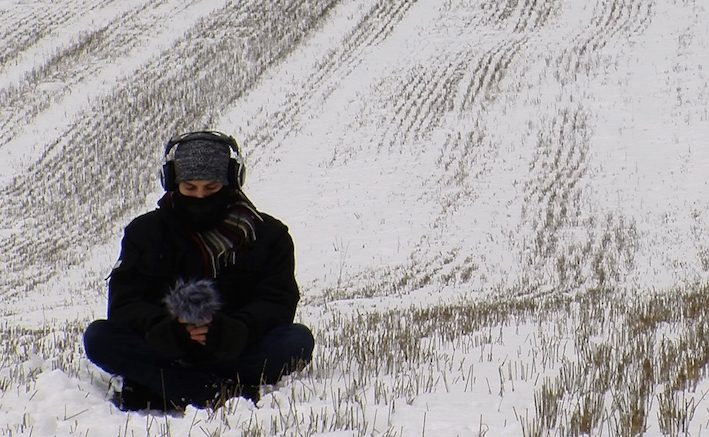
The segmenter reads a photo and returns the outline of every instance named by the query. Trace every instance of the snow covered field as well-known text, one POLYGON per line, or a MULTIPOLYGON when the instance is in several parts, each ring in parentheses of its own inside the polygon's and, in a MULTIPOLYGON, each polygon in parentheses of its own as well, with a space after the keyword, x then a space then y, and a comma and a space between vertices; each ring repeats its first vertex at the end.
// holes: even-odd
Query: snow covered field
POLYGON ((257 435, 389 436, 709 435, 709 317, 709 4, 701 0, 257 0, 87 0, 39 1, 0 0, 0 308, 2 337, 0 373, 0 432, 6 436, 257 435), (83 358, 80 334, 89 321, 105 316, 105 278, 117 256, 122 229, 134 215, 153 208, 161 193, 157 177, 163 143, 174 133, 211 127, 236 135, 248 157, 247 192, 259 208, 287 222, 295 240, 302 301, 297 318, 313 328, 317 344, 312 367, 265 390, 259 405, 236 399, 217 412, 189 409, 184 417, 119 412, 108 402, 110 377, 83 358))

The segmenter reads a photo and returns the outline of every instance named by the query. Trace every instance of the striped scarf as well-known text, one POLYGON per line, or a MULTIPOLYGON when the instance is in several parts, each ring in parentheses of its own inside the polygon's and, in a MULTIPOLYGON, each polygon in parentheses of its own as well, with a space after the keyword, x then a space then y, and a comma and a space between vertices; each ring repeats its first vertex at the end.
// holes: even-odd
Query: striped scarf
POLYGON ((263 220, 250 203, 244 200, 238 200, 230 206, 230 209, 225 218, 220 224, 211 229, 191 233, 192 239, 197 243, 202 259, 205 272, 209 272, 213 278, 217 277, 222 268, 226 268, 236 263, 238 249, 244 244, 253 242, 256 238, 255 231, 255 223, 263 220))
MULTIPOLYGON (((263 220, 250 200, 241 191, 234 191, 231 195, 228 212, 223 221, 213 228, 200 231, 190 230, 189 235, 197 247, 202 261, 203 270, 206 275, 216 278, 221 270, 235 264, 238 250, 241 246, 252 242, 256 240, 255 229, 256 223, 263 220)), ((157 202, 161 208, 172 208, 174 204, 174 192, 168 192, 157 202)))

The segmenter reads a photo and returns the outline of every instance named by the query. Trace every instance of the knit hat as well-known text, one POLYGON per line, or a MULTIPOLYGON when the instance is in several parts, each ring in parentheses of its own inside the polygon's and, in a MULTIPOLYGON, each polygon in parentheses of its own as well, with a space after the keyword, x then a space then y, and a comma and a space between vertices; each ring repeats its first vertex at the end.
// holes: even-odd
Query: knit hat
POLYGON ((175 170, 175 182, 178 183, 191 180, 202 180, 217 181, 225 185, 229 185, 228 175, 230 156, 229 147, 223 143, 200 139, 180 143, 176 146, 174 162, 175 170))

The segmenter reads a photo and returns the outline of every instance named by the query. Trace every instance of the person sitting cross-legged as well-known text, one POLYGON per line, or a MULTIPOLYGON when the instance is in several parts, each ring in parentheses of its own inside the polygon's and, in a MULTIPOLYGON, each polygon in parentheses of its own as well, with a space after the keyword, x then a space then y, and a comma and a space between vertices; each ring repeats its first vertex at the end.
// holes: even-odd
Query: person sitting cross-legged
POLYGON ((309 328, 293 321, 300 294, 294 273, 294 244, 285 224, 256 208, 243 192, 244 164, 238 144, 232 137, 216 131, 198 131, 175 137, 167 143, 161 175, 165 193, 158 203, 158 208, 137 217, 125 229, 119 258, 108 279, 108 318, 92 322, 84 332, 84 348, 89 359, 105 371, 121 377, 124 386, 113 402, 123 410, 183 410, 188 404, 199 408, 217 407, 231 396, 243 396, 258 402, 260 384, 274 384, 283 376, 301 369, 311 361, 315 340, 309 328))

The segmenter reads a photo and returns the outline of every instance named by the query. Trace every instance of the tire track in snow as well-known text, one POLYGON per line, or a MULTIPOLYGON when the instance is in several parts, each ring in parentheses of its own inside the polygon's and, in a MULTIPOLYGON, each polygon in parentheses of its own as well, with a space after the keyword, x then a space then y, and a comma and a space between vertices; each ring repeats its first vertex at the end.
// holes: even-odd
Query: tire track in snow
MULTIPOLYGON (((447 49, 425 63, 416 61, 391 72, 372 87, 372 93, 383 106, 378 111, 371 111, 372 101, 363 107, 360 114, 352 117, 364 125, 379 126, 362 144, 368 144, 372 154, 380 153, 416 155, 428 147, 414 148, 431 141, 428 132, 442 126, 451 127, 444 119, 450 114, 467 118, 476 110, 482 111, 483 106, 494 101, 498 86, 526 39, 525 35, 513 35, 510 42, 505 39, 486 49, 471 44, 451 50, 447 49), (481 86, 474 88, 467 82, 480 81, 481 86)), ((396 292, 407 293, 436 281, 446 283, 460 279, 468 280, 475 264, 467 256, 465 265, 450 275, 450 263, 458 257, 456 248, 442 254, 434 252, 427 241, 430 236, 421 235, 421 242, 415 243, 409 262, 399 265, 389 265, 352 273, 334 288, 324 290, 324 299, 328 301, 341 298, 367 297, 396 292)), ((475 32, 476 26, 482 26, 489 11, 464 5, 459 9, 447 9, 441 13, 449 15, 441 19, 446 32, 458 31, 462 34, 475 32)), ((452 179, 461 175, 451 166, 439 180, 434 176, 431 186, 432 192, 424 195, 436 197, 440 186, 448 187, 452 179)), ((450 148, 439 159, 439 168, 444 160, 450 165, 462 154, 471 158, 474 154, 461 151, 449 141, 450 148)), ((351 154, 340 150, 332 157, 342 166, 351 154)), ((452 130, 459 132, 460 128, 454 121, 452 130)), ((421 39, 429 38, 427 34, 420 34, 421 39)), ((429 28, 434 35, 439 29, 429 28)), ((356 150, 353 154, 362 154, 363 150, 356 150)), ((510 37, 501 34, 497 39, 510 37)), ((486 41, 484 45, 492 45, 486 41)))
MULTIPOLYGON (((539 291, 543 285, 556 284, 555 290, 574 290, 587 286, 609 286, 620 281, 622 272, 632 268, 637 247, 637 233, 634 223, 621 216, 610 214, 598 217, 583 211, 584 190, 581 182, 586 174, 588 162, 587 116, 581 108, 568 108, 549 121, 548 131, 540 130, 540 149, 554 158, 549 162, 539 158, 544 170, 530 169, 536 179, 527 188, 529 198, 523 219, 531 228, 531 239, 524 244, 521 266, 528 266, 520 284, 522 290, 539 291)), ((452 212, 476 200, 475 181, 489 170, 484 163, 491 162, 497 152, 487 137, 484 124, 463 122, 461 130, 453 128, 444 145, 438 163, 443 170, 438 186, 448 187, 441 199, 439 226, 444 226, 452 212)), ((471 74, 462 102, 462 112, 484 117, 487 103, 494 101, 499 82, 529 40, 522 38, 517 40, 504 40, 486 52, 471 74)), ((432 274, 445 283, 451 280, 468 281, 476 267, 474 261, 460 247, 449 249, 447 253, 431 253, 430 239, 423 238, 416 263, 426 265, 427 278, 432 274), (454 259, 445 266, 435 260, 454 259)), ((621 9, 624 13, 613 12, 613 6, 602 15, 599 10, 595 16, 624 17, 618 20, 595 20, 596 23, 608 23, 602 27, 596 26, 602 35, 589 38, 598 48, 629 33, 641 32, 648 23, 651 6, 637 2, 625 4, 621 9)), ((548 23, 558 6, 554 2, 529 1, 523 4, 514 29, 525 36, 548 23)), ((394 132, 408 132, 407 122, 399 122, 394 132)), ((508 21, 513 16, 509 2, 504 12, 508 21)))
MULTIPOLYGON (((513 35, 490 35, 499 42, 484 50, 467 48, 453 53, 447 52, 425 64, 414 65, 403 74, 395 74, 379 83, 374 89, 390 90, 383 97, 391 109, 382 111, 387 117, 381 121, 382 130, 370 138, 369 144, 380 144, 379 152, 417 154, 411 147, 430 140, 430 133, 440 128, 449 129, 450 133, 442 147, 436 165, 443 171, 429 194, 440 201, 440 210, 433 224, 432 234, 439 234, 454 210, 475 201, 475 186, 479 176, 491 170, 485 160, 492 160, 496 146, 489 141, 483 128, 476 124, 472 128, 467 120, 483 117, 489 105, 494 104, 501 91, 500 85, 529 41, 528 34, 518 33, 513 35), (451 120, 466 120, 459 123, 451 120)), ((446 248, 430 245, 438 239, 431 235, 422 235, 410 256, 410 263, 394 266, 383 267, 375 272, 362 272, 351 277, 345 288, 351 291, 347 297, 370 297, 379 293, 411 291, 433 283, 448 284, 469 281, 478 267, 472 257, 459 247, 446 244, 446 248), (383 285, 382 278, 388 278, 383 285)), ((325 294, 330 298, 342 292, 328 289, 325 294)), ((540 2, 547 10, 551 11, 550 3, 540 2)), ((527 4, 526 14, 534 16, 527 4)), ((480 17, 477 23, 485 23, 485 17, 480 17)), ((535 21, 539 26, 547 22, 535 21)))
POLYGON ((589 74, 593 70, 595 63, 595 58, 606 45, 612 42, 620 43, 629 37, 642 34, 650 23, 654 12, 654 0, 599 0, 595 5, 592 19, 588 27, 574 37, 571 46, 565 49, 556 62, 556 79, 563 83, 573 82, 579 73, 589 74))
MULTIPOLYGON (((454 117, 460 117, 464 119, 475 119, 485 114, 487 105, 494 103, 501 91, 500 85, 530 39, 527 33, 539 29, 547 24, 557 6, 555 2, 548 0, 509 0, 505 2, 490 2, 483 5, 482 10, 489 13, 488 17, 481 19, 481 23, 489 23, 493 17, 501 26, 516 18, 514 29, 516 33, 527 32, 519 35, 501 35, 502 39, 481 54, 469 53, 461 59, 453 70, 456 74, 448 79, 448 85, 442 88, 459 93, 454 97, 451 92, 439 93, 435 100, 446 99, 446 104, 433 104, 433 108, 443 108, 447 111, 453 111, 454 117)), ((442 209, 441 216, 447 216, 449 207, 471 194, 469 180, 477 178, 482 170, 476 169, 477 153, 473 153, 483 142, 486 136, 478 123, 472 128, 461 128, 453 126, 451 132, 441 150, 438 165, 444 170, 439 185, 447 187, 456 187, 460 190, 446 200, 442 209)), ((420 126, 419 130, 404 127, 403 132, 407 133, 412 132, 417 133, 423 129, 431 129, 442 117, 443 113, 431 118, 433 123, 423 124, 415 120, 427 111, 418 109, 415 113, 414 121, 400 122, 399 126, 420 126)), ((399 141, 407 141, 415 139, 411 135, 395 138, 399 141)), ((401 119, 400 114, 403 110, 398 108, 396 119, 401 119)), ((433 81, 447 82, 439 77, 433 81)), ((467 126, 468 122, 460 125, 467 126)))
MULTIPOLYGON (((527 40, 526 35, 503 40, 481 54, 473 50, 463 50, 453 54, 445 53, 429 62, 412 66, 405 72, 384 80, 375 87, 383 89, 393 88, 394 100, 386 103, 391 109, 382 111, 388 115, 381 123, 384 129, 369 141, 379 145, 388 152, 400 152, 414 142, 425 139, 435 127, 440 127, 440 122, 447 113, 466 114, 471 113, 475 116, 484 109, 486 102, 493 102, 500 91, 499 86, 509 68, 527 40), (459 92, 461 86, 465 88, 461 99, 459 92)), ((456 158, 442 158, 443 162, 456 158)))
POLYGON ((500 92, 499 85, 510 66, 521 50, 527 42, 527 37, 506 39, 484 53, 473 69, 469 79, 463 96, 462 111, 464 112, 469 111, 478 112, 487 100, 494 100, 495 96, 500 92))
MULTIPOLYGON (((202 19, 195 27, 185 30, 182 38, 175 45, 118 85, 113 93, 94 102, 81 113, 56 140, 47 145, 45 155, 1 192, 0 223, 15 225, 15 230, 0 233, 0 262, 4 273, 0 278, 0 293, 7 304, 3 309, 6 314, 18 310, 27 296, 45 289, 49 272, 65 272, 83 262, 84 249, 106 241, 124 226, 125 214, 140 206, 155 186, 155 173, 145 169, 157 168, 163 138, 175 132, 203 125, 209 126, 220 113, 256 82, 265 69, 289 52, 334 3, 327 0, 319 2, 296 0, 284 4, 267 5, 274 10, 265 10, 263 2, 230 4, 202 19), (243 59, 216 55, 220 53, 239 53, 243 59), (287 14, 283 10, 293 7, 297 9, 287 14)), ((85 298, 95 293, 84 284, 75 291, 85 298)))
POLYGON ((450 0, 440 7, 445 12, 451 12, 443 18, 449 26, 454 26, 473 29, 477 32, 486 33, 490 31, 512 31, 518 33, 537 30, 545 25, 553 15, 552 13, 558 5, 558 0, 484 0, 477 2, 454 1, 450 0))
MULTIPOLYGON (((541 127, 538 133, 536 154, 530 166, 530 179, 526 184, 524 204, 522 211, 523 218, 531 227, 531 233, 521 233, 521 235, 531 235, 531 240, 524 242, 522 254, 522 265, 529 266, 523 289, 533 291, 542 284, 554 283, 552 278, 539 278, 534 272, 546 272, 548 265, 558 254, 559 247, 563 246, 562 230, 567 226, 576 227, 581 226, 582 198, 582 188, 579 182, 588 169, 589 135, 586 116, 580 108, 564 108, 560 114, 546 125, 541 127)), ((576 287, 582 283, 582 260, 574 253, 575 270, 569 275, 559 275, 558 286, 571 288, 572 282, 576 287)), ((589 245, 581 248, 581 257, 586 258, 591 249, 589 245)))
POLYGON ((449 131, 437 161, 437 165, 442 171, 437 185, 447 188, 446 194, 441 201, 441 210, 439 220, 443 223, 453 210, 464 204, 474 202, 476 180, 489 170, 484 163, 491 161, 495 146, 489 143, 485 123, 477 121, 484 119, 489 107, 495 103, 502 92, 501 83, 514 67, 515 60, 521 56, 528 41, 528 36, 513 36, 508 39, 503 39, 492 47, 475 57, 476 63, 462 79, 458 85, 457 103, 453 115, 454 122, 450 122, 449 131), (468 120, 476 120, 471 124, 468 120))
MULTIPOLYGON (((504 38, 487 50, 477 52, 469 49, 443 55, 424 65, 414 65, 407 73, 407 80, 400 81, 397 74, 379 84, 375 89, 390 90, 382 98, 390 102, 391 111, 380 111, 388 116, 381 122, 382 130, 370 138, 369 144, 380 144, 380 148, 389 153, 417 154, 411 147, 431 140, 428 133, 444 126, 451 132, 441 150, 437 163, 442 173, 431 186, 430 196, 436 197, 440 203, 440 214, 433 224, 432 234, 439 234, 454 209, 465 203, 475 202, 473 192, 478 176, 490 170, 479 158, 492 159, 496 146, 488 141, 483 129, 466 129, 468 122, 459 124, 444 118, 450 115, 454 119, 474 119, 484 114, 487 106, 494 103, 500 91, 499 86, 528 40, 526 34, 504 38)), ((469 281, 478 267, 472 257, 460 248, 446 244, 445 248, 430 245, 437 238, 426 234, 415 244, 408 263, 357 273, 348 279, 346 286, 324 291, 328 299, 339 298, 367 297, 394 292, 406 293, 433 283, 448 284, 469 281), (345 294, 339 288, 349 290, 345 294)))
POLYGON ((485 13, 486 18, 480 23, 487 26, 493 26, 498 29, 502 29, 507 26, 507 22, 513 15, 521 0, 484 0, 479 8, 485 13))
POLYGON ((8 65, 17 59, 23 52, 42 39, 50 35, 56 30, 64 26, 74 18, 80 15, 90 13, 117 1, 115 0, 99 0, 98 1, 84 2, 74 1, 70 5, 64 4, 58 5, 54 2, 47 2, 37 6, 29 5, 22 7, 15 6, 11 9, 2 12, 2 32, 0 32, 0 39, 3 43, 0 47, 0 73, 7 69, 8 65))
POLYGON ((556 0, 525 0, 519 17, 514 27, 514 32, 533 32, 543 27, 549 21, 556 6, 556 0))
MULTIPOLYGON (((272 144, 276 146, 285 138, 300 128, 300 119, 302 114, 314 110, 313 105, 326 100, 349 75, 362 63, 368 49, 384 41, 394 30, 396 26, 406 15, 416 0, 379 0, 361 18, 339 47, 331 51, 320 63, 316 71, 303 81, 304 87, 288 101, 284 107, 245 137, 244 141, 249 144, 272 144)), ((256 164, 260 158, 254 155, 252 163, 256 164)))
POLYGON ((168 21, 198 3, 194 0, 157 0, 137 7, 114 18, 103 27, 82 35, 69 46, 64 47, 42 65, 29 72, 19 84, 0 90, 0 108, 11 108, 7 111, 0 111, 0 133, 5 140, 0 146, 0 150, 26 126, 32 123, 39 114, 54 105, 64 105, 63 98, 73 93, 81 94, 87 80, 98 75, 103 71, 118 70, 116 63, 152 38, 159 37, 159 28, 164 26, 168 21))
POLYGON ((482 25, 491 26, 499 30, 504 30, 509 29, 516 33, 531 32, 540 29, 550 20, 557 5, 557 0, 486 0, 481 4, 480 9, 486 13, 486 18, 482 21, 482 25))
POLYGON ((456 109, 447 123, 448 132, 442 145, 436 163, 441 172, 436 185, 443 188, 437 198, 439 209, 431 234, 422 238, 416 248, 418 261, 437 266, 436 281, 446 285, 467 283, 475 278, 485 277, 477 271, 486 260, 471 252, 467 241, 449 242, 442 247, 431 248, 431 241, 437 241, 435 234, 446 234, 448 226, 461 226, 454 217, 457 212, 476 207, 480 194, 480 183, 485 180, 496 164, 500 150, 489 132, 488 112, 499 103, 500 96, 514 100, 514 90, 503 90, 501 83, 511 72, 524 67, 524 63, 518 65, 514 63, 523 55, 529 39, 525 33, 507 36, 476 57, 476 62, 458 86, 456 109))
MULTIPOLYGON (((537 136, 537 154, 530 168, 530 180, 526 187, 523 212, 523 224, 518 235, 530 235, 522 244, 520 261, 526 272, 520 280, 519 289, 532 293, 548 290, 565 291, 578 291, 591 287, 607 287, 620 282, 622 272, 632 269, 638 245, 638 237, 635 223, 612 213, 600 214, 590 209, 582 182, 588 169, 590 128, 587 114, 581 106, 569 106, 560 110, 536 131, 529 134, 537 136)), ((650 23, 654 2, 642 0, 611 0, 597 2, 589 25, 575 36, 555 63, 551 63, 549 74, 562 85, 569 85, 575 82, 579 74, 593 74, 603 49, 609 44, 621 44, 631 36, 641 33, 650 23)))
MULTIPOLYGON (((76 121, 56 140, 45 148, 49 151, 64 149, 59 153, 52 155, 48 153, 30 169, 29 174, 19 177, 2 195, 8 208, 0 212, 3 222, 13 223, 14 217, 23 218, 23 211, 37 211, 30 218, 24 220, 24 228, 33 228, 38 235, 14 234, 0 241, 0 263, 14 267, 13 259, 24 259, 26 264, 38 264, 37 254, 43 254, 43 262, 63 266, 60 270, 68 268, 72 260, 66 260, 66 254, 85 229, 88 236, 98 237, 102 231, 102 224, 106 223, 90 205, 95 202, 94 196, 100 193, 106 196, 103 207, 115 213, 146 194, 139 186, 151 187, 144 169, 153 167, 153 149, 148 154, 142 144, 157 149, 151 138, 166 127, 161 125, 170 114, 165 112, 160 104, 161 99, 180 101, 189 98, 190 88, 196 84, 183 81, 171 82, 169 77, 156 80, 153 72, 160 69, 159 64, 176 65, 180 57, 192 52, 196 57, 212 55, 193 47, 201 42, 187 37, 183 39, 182 46, 170 51, 164 58, 156 59, 108 96, 94 105, 96 118, 83 117, 76 121), (140 111, 152 111, 155 116, 151 121, 146 120, 145 129, 138 132, 124 132, 117 127, 124 124, 125 117, 133 118, 140 111), (130 147, 131 143, 134 149, 132 166, 124 163, 125 151, 114 146, 130 147), (67 228, 60 232, 54 227, 58 224, 45 218, 54 211, 67 228), (31 195, 24 199, 19 194, 30 179, 38 181, 30 186, 31 195), (101 168, 111 169, 113 180, 106 179, 109 175, 101 174, 101 168), (66 203, 64 192, 76 191, 66 203), (52 173, 44 174, 46 168, 55 169, 52 173), (88 152, 84 150, 87 143, 92 145, 88 152), (142 102, 132 96, 143 96, 142 102), (131 171, 136 174, 128 176, 131 171)), ((20 269, 0 280, 0 289, 13 290, 12 295, 23 294, 49 278, 20 269)), ((221 14, 222 23, 206 24, 214 34, 228 31, 226 20, 233 19, 234 23, 243 12, 240 7, 221 14)))
MULTIPOLYGON (((456 87, 464 75, 464 68, 470 61, 469 53, 459 53, 458 58, 452 62, 448 56, 436 59, 430 65, 416 65, 405 73, 406 79, 393 91, 397 99, 390 103, 391 110, 386 111, 388 117, 381 123, 384 127, 382 133, 378 132, 371 140, 375 144, 380 144, 380 153, 383 149, 389 153, 396 152, 400 153, 404 150, 410 148, 413 142, 424 138, 432 126, 436 125, 444 113, 453 109, 453 98, 456 87)), ((377 87, 386 87, 383 83, 377 87)), ((397 78, 396 82, 401 83, 397 78)))
POLYGON ((522 228, 518 234, 531 236, 522 243, 521 264, 527 267, 518 289, 532 293, 550 290, 565 292, 579 291, 591 287, 608 287, 619 282, 623 271, 632 267, 637 246, 637 232, 634 223, 609 213, 602 217, 598 216, 584 196, 586 186, 583 181, 588 172, 591 130, 587 115, 581 106, 571 106, 564 108, 547 124, 541 126, 537 135, 537 151, 529 169, 530 177, 526 185, 523 212, 524 226, 528 226, 532 232, 523 232, 522 228))
MULTIPOLYGON (((385 78, 377 87, 387 88, 391 85, 397 88, 394 101, 385 103, 391 107, 389 118, 381 122, 384 130, 371 140, 376 144, 382 144, 389 151, 399 148, 402 143, 422 138, 421 134, 439 122, 443 114, 452 109, 453 90, 476 61, 474 53, 458 53, 452 62, 450 53, 425 65, 417 65, 395 77, 390 85, 385 78), (419 104, 413 105, 406 99, 414 99, 419 104)), ((298 93, 283 110, 278 112, 267 125, 253 130, 252 135, 245 138, 248 143, 280 143, 270 132, 279 132, 278 139, 283 139, 299 128, 298 117, 307 110, 309 101, 321 101, 327 99, 336 88, 362 61, 367 49, 383 41, 403 18, 415 1, 384 2, 380 1, 364 16, 344 43, 326 59, 316 73, 303 83, 307 86, 298 93)), ((504 52, 501 60, 485 59, 489 66, 478 62, 475 68, 484 70, 479 79, 497 83, 519 48, 526 41, 525 37, 513 37, 509 52, 504 52), (486 74, 489 67, 500 77, 487 78, 486 74)), ((524 12, 517 19, 529 30, 543 25, 550 16, 553 2, 532 0, 520 5, 524 12)), ((476 26, 485 23, 505 12, 508 8, 492 4, 479 8, 468 7, 467 14, 472 10, 477 11, 467 25, 476 26)), ((494 59, 500 48, 494 48, 484 55, 494 59)), ((477 88, 482 89, 484 84, 480 83, 477 88)), ((513 17, 510 11, 506 18, 513 17)), ((518 2, 510 2, 516 7, 518 2)), ((494 91, 487 88, 490 95, 494 91)))

